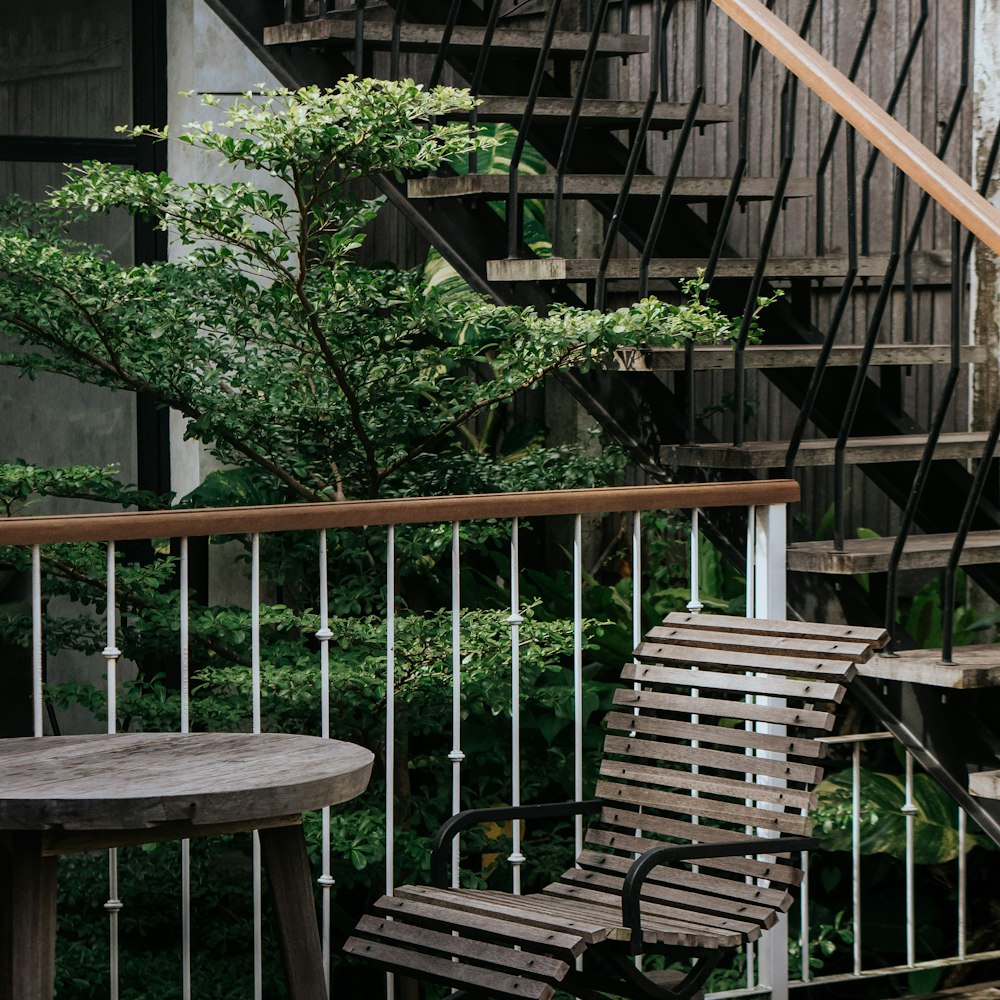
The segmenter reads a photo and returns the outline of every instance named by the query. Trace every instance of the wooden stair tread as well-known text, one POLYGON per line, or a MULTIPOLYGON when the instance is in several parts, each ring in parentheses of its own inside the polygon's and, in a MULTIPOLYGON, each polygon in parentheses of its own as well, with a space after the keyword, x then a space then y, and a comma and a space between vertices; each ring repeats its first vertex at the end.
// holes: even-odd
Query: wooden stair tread
MULTIPOLYGON (((505 174, 468 174, 456 176, 430 177, 409 180, 406 194, 413 199, 460 197, 506 198, 509 187, 509 176, 505 174)), ((616 197, 619 193, 624 177, 616 174, 574 174, 564 176, 563 195, 570 198, 616 197)), ((723 199, 727 196, 730 183, 728 178, 694 177, 679 177, 674 184, 672 198, 681 201, 697 201, 723 199)), ((555 196, 557 176, 553 174, 521 174, 518 180, 519 196, 544 198, 555 196)), ((745 178, 741 188, 740 200, 760 200, 772 198, 778 181, 770 176, 745 178)), ((639 197, 660 197, 665 177, 643 174, 634 177, 629 195, 639 197)), ((811 197, 815 191, 815 180, 804 178, 788 182, 785 198, 811 197)), ((566 265, 572 265, 574 261, 566 259, 566 265)), ((550 258, 561 262, 564 258, 550 258)))
POLYGON ((950 689, 968 689, 1000 686, 1000 646, 995 643, 954 647, 952 664, 941 663, 941 649, 900 650, 895 656, 878 655, 858 669, 860 674, 884 680, 897 681, 950 689))
MULTIPOLYGON (((309 21, 277 25, 264 29, 264 45, 326 45, 339 48, 353 48, 355 41, 355 25, 351 20, 317 19, 309 21)), ((400 25, 399 42, 402 50, 414 52, 437 52, 443 40, 444 25, 411 23, 400 25)), ((530 29, 498 28, 493 35, 491 51, 514 51, 534 55, 543 45, 545 31, 530 29)), ((600 37, 597 48, 598 55, 621 56, 646 53, 649 49, 649 39, 644 35, 622 34, 605 34, 600 37)), ((554 54, 581 57, 586 53, 590 36, 588 32, 556 31, 550 48, 554 54)), ((449 51, 482 49, 486 29, 479 26, 455 25, 449 43, 449 51)), ((393 26, 390 21, 368 21, 363 30, 364 44, 368 47, 387 49, 392 44, 393 26)))
MULTIPOLYGON (((793 543, 788 548, 788 569, 794 571, 847 575, 861 573, 886 571, 894 539, 887 537, 845 540, 845 549, 837 552, 832 541, 806 542, 793 543)), ((954 534, 913 535, 907 540, 900 563, 902 569, 938 568, 946 565, 954 542, 954 534)), ((969 532, 961 557, 961 565, 967 565, 1000 562, 1000 530, 969 532)))
MULTIPOLYGON (((641 348, 625 347, 615 351, 604 360, 606 370, 643 372, 656 371, 683 371, 685 367, 685 351, 683 347, 655 347, 641 348)), ((744 352, 745 369, 811 368, 816 365, 821 345, 749 345, 744 352)), ((896 343, 875 346, 870 362, 871 366, 946 365, 950 362, 950 346, 942 344, 922 344, 896 343)), ((695 346, 693 350, 693 370, 732 370, 735 366, 735 352, 732 347, 695 346)), ((836 345, 827 359, 827 367, 849 367, 858 365, 863 349, 862 345, 836 345)), ((981 364, 988 360, 988 350, 983 344, 961 348, 961 364, 981 364)))
MULTIPOLYGON (((993 799, 1000 799, 1000 770, 974 772, 969 774, 969 790, 971 794, 979 797, 993 799)), ((1000 998, 1000 990, 995 990, 996 995, 1000 998)))
MULTIPOLYGON (((584 126, 620 129, 636 124, 644 113, 645 101, 636 101, 586 98, 581 104, 580 124, 584 126)), ((489 95, 480 98, 481 102, 476 111, 479 122, 510 122, 516 124, 522 120, 526 98, 517 96, 489 95)), ((533 112, 533 120, 548 123, 568 121, 574 105, 574 98, 538 97, 533 112)), ((656 102, 650 121, 650 128, 679 128, 685 119, 688 108, 687 103, 671 102, 656 102)), ((694 121, 697 126, 729 122, 735 118, 731 107, 724 105, 702 104, 694 121)))
MULTIPOLYGON (((675 467, 746 469, 780 468, 785 465, 788 443, 760 441, 737 446, 719 443, 687 445, 666 445, 661 450, 661 463, 675 467)), ((927 435, 911 434, 853 438, 848 440, 845 450, 845 462, 850 465, 892 462, 915 462, 921 460, 927 435)), ((987 432, 947 432, 940 435, 934 455, 939 460, 974 458, 980 456, 987 438, 987 432)), ((835 441, 831 439, 802 440, 795 460, 798 467, 833 465, 835 455, 835 441)))
MULTIPOLYGON (((491 260, 487 262, 487 278, 492 281, 584 281, 597 279, 600 262, 598 258, 540 258, 491 260)), ((769 279, 793 278, 838 279, 845 277, 848 263, 846 256, 831 255, 822 257, 770 257, 765 268, 765 276, 769 279)), ((913 254, 913 281, 916 286, 950 284, 950 264, 947 256, 935 251, 925 251, 913 254)), ((650 262, 648 274, 651 279, 682 279, 695 277, 707 267, 708 260, 699 258, 657 258, 650 262)), ((757 265, 757 258, 721 258, 717 265, 716 276, 720 278, 751 278, 757 265)), ((874 254, 859 259, 859 272, 873 288, 879 284, 886 271, 888 255, 874 254)), ((639 279, 639 258, 614 258, 609 263, 606 276, 610 280, 639 279)), ((896 283, 902 282, 902 272, 897 270, 896 283)))

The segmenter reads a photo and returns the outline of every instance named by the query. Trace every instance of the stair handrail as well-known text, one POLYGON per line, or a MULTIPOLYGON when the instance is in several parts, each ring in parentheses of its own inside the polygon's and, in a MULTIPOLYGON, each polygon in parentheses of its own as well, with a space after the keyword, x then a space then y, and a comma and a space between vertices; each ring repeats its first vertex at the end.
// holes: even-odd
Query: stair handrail
POLYGON ((792 28, 766 8, 759 0, 711 0, 728 16, 847 122, 864 138, 877 148, 941 207, 981 240, 992 251, 1000 254, 1000 212, 954 170, 946 164, 815 49, 796 34, 792 28))

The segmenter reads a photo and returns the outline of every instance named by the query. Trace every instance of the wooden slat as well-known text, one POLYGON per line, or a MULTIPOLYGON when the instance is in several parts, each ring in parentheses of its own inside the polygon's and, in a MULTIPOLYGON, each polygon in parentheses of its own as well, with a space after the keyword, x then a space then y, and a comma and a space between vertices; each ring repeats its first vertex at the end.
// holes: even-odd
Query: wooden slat
MULTIPOLYGON (((396 890, 397 895, 422 902, 431 902, 456 910, 456 921, 469 922, 478 917, 497 918, 519 921, 532 926, 570 932, 579 936, 588 946, 615 936, 614 929, 582 919, 557 923, 532 911, 527 901, 530 897, 514 897, 488 891, 466 890, 447 890, 424 886, 406 886, 396 890)), ((622 940, 622 935, 618 933, 617 938, 622 940)))
MULTIPOLYGON (((819 759, 826 755, 827 749, 822 743, 812 740, 726 727, 712 726, 681 720, 652 718, 647 716, 611 712, 604 719, 608 729, 629 733, 640 733, 668 737, 687 742, 696 741, 718 745, 769 751, 796 758, 819 759)), ((819 775, 820 769, 814 768, 812 774, 819 775)))
POLYGON ((1000 647, 996 643, 954 647, 952 663, 942 663, 940 649, 899 650, 894 656, 876 656, 858 669, 862 676, 956 690, 1000 687, 1000 647))
POLYGON ((631 807, 625 803, 615 806, 609 805, 603 808, 601 814, 601 823, 617 829, 628 835, 633 835, 638 830, 693 843, 715 843, 737 839, 759 840, 763 844, 765 837, 748 837, 729 828, 699 824, 669 816, 658 816, 631 807))
POLYGON ((380 898, 373 907, 375 912, 388 914, 410 923, 450 930, 460 930, 465 936, 479 940, 486 939, 508 940, 527 949, 577 958, 585 951, 585 943, 579 935, 526 925, 520 922, 480 916, 470 923, 461 910, 421 900, 395 896, 380 898))
POLYGON ((536 1000, 550 1000, 555 990, 549 985, 478 966, 470 966, 445 958, 441 958, 363 938, 350 937, 344 945, 345 952, 379 964, 393 971, 412 974, 448 985, 460 985, 488 991, 490 995, 514 1000, 527 997, 536 1000))
POLYGON ((831 713, 793 707, 787 707, 734 700, 729 700, 645 691, 628 691, 618 689, 614 695, 614 704, 692 715, 711 716, 810 728, 827 732, 833 730, 834 718, 831 713))
POLYGON ((596 788, 596 796, 612 802, 620 802, 668 811, 682 815, 696 815, 704 818, 770 830, 775 830, 792 835, 807 835, 811 827, 809 819, 798 814, 783 813, 767 809, 749 807, 702 797, 698 798, 599 779, 596 788))
POLYGON ((848 681, 856 674, 856 666, 848 661, 780 657, 744 652, 740 653, 700 648, 695 646, 677 646, 669 644, 643 642, 636 648, 635 656, 643 662, 676 663, 691 665, 699 665, 737 672, 779 673, 797 676, 813 676, 827 680, 848 681))
MULTIPOLYGON (((644 899, 642 905, 644 942, 656 942, 673 933, 682 932, 687 947, 735 947, 744 940, 753 940, 761 926, 751 921, 740 921, 734 917, 700 915, 696 912, 644 899)), ((543 891, 550 898, 564 897, 568 908, 585 904, 600 906, 608 894, 596 889, 553 883, 543 891)))
MULTIPOLYGON (((786 889, 760 885, 746 880, 722 877, 699 870, 694 871, 678 867, 660 867, 650 873, 648 884, 666 889, 675 888, 718 896, 731 900, 786 909, 791 905, 792 898, 786 889)), ((582 869, 605 874, 609 880, 595 884, 615 888, 620 894, 624 877, 633 863, 632 859, 606 854, 584 851, 578 860, 582 869)), ((571 869, 561 878, 571 881, 578 880, 576 876, 584 874, 577 869, 571 869)))
MULTIPOLYGON (((622 347, 609 354, 603 362, 606 369, 626 372, 685 371, 685 348, 655 347, 622 347)), ((749 370, 815 367, 821 349, 820 345, 781 344, 777 345, 749 345, 744 352, 744 368, 749 370)), ((895 343, 878 345, 874 348, 870 361, 871 366, 902 366, 945 365, 949 363, 951 350, 948 345, 932 344, 895 343)), ((736 353, 732 347, 695 346, 693 350, 693 366, 695 371, 732 370, 735 366, 736 353)), ((827 367, 854 367, 859 363, 863 348, 857 345, 835 345, 826 363, 827 367)), ((988 362, 988 353, 985 345, 961 347, 960 364, 980 364, 988 362)), ((985 440, 985 433, 955 435, 985 440)))
POLYGON ((746 634, 844 640, 862 642, 877 649, 886 646, 890 634, 883 628, 879 628, 768 619, 747 618, 742 616, 693 614, 688 612, 670 612, 663 621, 663 625, 681 625, 693 628, 706 628, 713 631, 732 631, 746 634))
MULTIPOLYGON (((748 469, 781 468, 785 467, 788 442, 776 441, 755 441, 739 446, 716 443, 700 445, 668 445, 661 448, 660 458, 664 464, 673 467, 748 469)), ((852 438, 847 443, 844 454, 845 462, 852 465, 877 464, 888 462, 915 462, 921 460, 927 440, 926 434, 913 434, 852 438)), ((946 432, 941 434, 934 451, 935 460, 975 458, 981 456, 988 434, 984 432, 946 432)), ((796 456, 796 465, 804 467, 826 467, 834 463, 836 441, 832 439, 811 439, 802 442, 796 456)))
POLYGON ((759 653, 774 657, 816 657, 822 659, 849 660, 855 663, 871 654, 868 643, 837 639, 814 639, 809 637, 783 636, 741 633, 736 631, 714 631, 709 624, 704 627, 693 627, 688 624, 682 625, 665 624, 651 628, 647 634, 647 639, 674 645, 688 645, 711 649, 740 652, 759 653))
MULTIPOLYGON (((843 551, 838 551, 832 542, 814 542, 794 543, 788 547, 788 568, 793 571, 846 575, 887 571, 894 538, 887 536, 879 538, 846 539, 843 551)), ((899 569, 920 569, 939 568, 946 565, 954 542, 954 534, 912 535, 905 543, 899 569)), ((970 565, 1000 562, 1000 530, 970 532, 961 554, 960 565, 970 565)))
POLYGON ((914 181, 940 205, 995 252, 1000 254, 1000 212, 907 130, 893 119, 866 94, 758 0, 712 0, 715 4, 755 39, 822 100, 831 107, 914 181))
POLYGON ((561 960, 532 952, 499 945, 407 923, 397 919, 389 920, 366 914, 357 925, 354 933, 396 944, 401 944, 470 960, 475 963, 518 972, 533 979, 540 978, 561 981, 569 970, 569 964, 561 960))
POLYGON ((839 703, 847 690, 843 685, 810 680, 795 680, 776 674, 751 676, 685 668, 628 663, 623 668, 621 678, 647 684, 658 684, 694 688, 700 691, 715 691, 736 692, 754 695, 769 695, 839 703))
POLYGON ((255 532, 259 533, 461 520, 666 509, 686 509, 798 502, 801 490, 793 479, 726 483, 600 488, 475 495, 250 506, 246 507, 0 518, 0 545, 44 544, 67 541, 97 541, 185 537, 255 532))
MULTIPOLYGON (((337 48, 350 48, 355 44, 355 24, 351 21, 328 19, 315 19, 310 21, 282 24, 264 29, 264 45, 304 44, 311 45, 323 44, 337 48)), ((492 36, 490 47, 493 52, 509 51, 536 54, 544 43, 544 31, 531 29, 498 28, 492 36)), ((399 43, 404 51, 437 52, 442 42, 444 25, 403 22, 400 26, 399 43)), ((603 56, 641 54, 649 51, 649 39, 644 35, 620 34, 604 34, 599 38, 596 53, 603 56)), ((590 37, 589 32, 556 31, 550 47, 554 53, 580 57, 586 53, 590 37)), ((485 28, 467 25, 455 25, 448 43, 450 51, 479 50, 484 44, 485 28)), ((387 21, 368 21, 364 27, 364 40, 366 47, 381 49, 391 47, 393 40, 393 24, 387 21)))
MULTIPOLYGON (((689 765, 695 764, 702 768, 724 771, 731 771, 739 774, 752 773, 807 784, 816 783, 823 770, 814 765, 773 758, 714 750, 704 746, 692 746, 681 743, 675 744, 662 744, 649 741, 649 745, 643 751, 651 758, 668 760, 673 763, 689 765)), ((706 743, 712 737, 706 736, 706 743)))
MULTIPOLYGON (((454 176, 429 177, 409 180, 406 193, 410 199, 465 197, 496 198, 506 197, 509 189, 509 175, 480 173, 454 176)), ((617 197, 625 176, 610 174, 567 174, 563 182, 563 196, 572 198, 617 197)), ((675 180, 671 200, 695 202, 726 199, 731 184, 728 178, 680 177, 675 180)), ((518 177, 518 192, 520 197, 541 198, 555 197, 558 178, 553 174, 523 174, 518 177)), ((742 201, 765 200, 773 197, 777 183, 776 177, 751 177, 744 180, 740 194, 742 201)), ((629 190, 632 197, 660 197, 666 178, 654 175, 636 175, 629 190)), ((811 197, 815 191, 815 182, 811 179, 797 179, 789 182, 785 197, 811 197)), ((577 266, 570 260, 568 267, 577 266)))
MULTIPOLYGON (((487 276, 490 281, 586 281, 596 279, 601 269, 600 258, 540 258, 487 260, 487 276)), ((801 278, 830 281, 844 278, 848 271, 848 258, 841 256, 818 257, 770 257, 765 266, 765 277, 772 280, 801 278)), ((654 258, 649 264, 648 277, 652 279, 685 279, 697 277, 707 266, 709 260, 701 258, 654 258)), ((919 285, 946 285, 950 283, 950 268, 947 257, 932 252, 914 255, 913 281, 919 285)), ((717 263, 716 278, 749 279, 755 274, 757 258, 722 258, 717 263)), ((610 280, 636 281, 640 276, 639 258, 614 258, 607 264, 606 277, 610 280)), ((887 273, 888 255, 874 254, 859 260, 859 270, 867 279, 870 286, 877 286, 887 273)), ((711 189, 706 187, 703 198, 709 198, 711 189)), ((899 272, 895 280, 900 284, 903 279, 899 272)))
MULTIPOLYGON (((660 885, 653 881, 647 881, 641 894, 642 901, 672 906, 688 912, 693 919, 698 913, 717 918, 745 921, 766 927, 773 926, 778 916, 777 906, 751 902, 746 900, 674 887, 660 885)), ((588 870, 572 869, 562 875, 562 881, 567 884, 587 888, 610 897, 616 901, 620 900, 623 881, 621 876, 588 870)), ((789 906, 792 898, 786 893, 777 894, 787 899, 789 906)))
MULTIPOLYGON (((580 124, 584 126, 620 129, 636 124, 642 118, 646 101, 585 98, 580 108, 580 124)), ((509 122, 517 124, 522 120, 526 101, 524 96, 484 95, 476 111, 478 122, 509 122)), ((571 115, 575 99, 543 96, 536 99, 531 120, 549 123, 564 123, 571 115)), ((678 129, 683 123, 689 107, 684 103, 660 101, 655 103, 650 119, 650 129, 678 129)), ((723 105, 701 104, 693 123, 700 126, 732 121, 734 116, 732 108, 723 105)))
MULTIPOLYGON (((603 759, 600 768, 600 775, 610 778, 677 789, 695 790, 710 795, 721 796, 796 809, 816 807, 816 794, 800 789, 793 789, 759 783, 751 785, 745 779, 733 779, 697 772, 603 759)), ((627 752, 606 744, 605 753, 623 753, 627 752)), ((616 737, 608 737, 623 744, 635 746, 635 742, 616 737)), ((633 750, 629 755, 647 759, 658 759, 653 757, 645 757, 640 753, 633 750)))
MULTIPOLYGON (((768 879, 774 884, 789 886, 799 885, 802 880, 802 873, 800 869, 775 862, 760 861, 755 858, 705 858, 697 862, 700 870, 722 871, 750 877, 768 879)), ((585 843, 626 852, 627 856, 600 854, 584 850, 579 861, 584 867, 588 866, 588 858, 616 858, 625 866, 630 865, 637 854, 657 845, 657 841, 617 830, 606 830, 592 827, 586 832, 585 843)))

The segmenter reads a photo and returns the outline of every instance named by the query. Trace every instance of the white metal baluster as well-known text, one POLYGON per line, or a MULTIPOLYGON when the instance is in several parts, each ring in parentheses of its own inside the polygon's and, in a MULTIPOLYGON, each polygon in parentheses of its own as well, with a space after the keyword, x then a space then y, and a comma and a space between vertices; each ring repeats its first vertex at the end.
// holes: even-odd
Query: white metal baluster
POLYGON ((810 903, 809 868, 809 852, 804 850, 801 854, 801 863, 803 874, 800 891, 800 934, 802 971, 801 980, 807 984, 811 979, 810 958, 810 921, 809 907, 810 903))
MULTIPOLYGON (((252 734, 261 734, 260 621, 260 535, 253 532, 251 539, 251 638, 252 734)), ((263 1000, 262 941, 262 864, 259 833, 253 830, 252 837, 253 926, 253 948, 254 1000, 263 1000)))
MULTIPOLYGON (((642 569, 642 548, 641 511, 634 511, 632 521, 632 542, 631 546, 632 570, 632 640, 633 650, 637 649, 643 638, 642 625, 642 591, 641 587, 642 569)), ((634 960, 637 968, 642 970, 642 955, 636 955, 634 960)), ((641 684, 637 681, 632 684, 635 691, 641 690, 641 684)), ((635 835, 638 839, 642 836, 642 830, 636 828, 635 835)), ((641 713, 637 706, 632 712, 636 717, 641 713)), ((633 655, 633 663, 639 662, 637 657, 633 655)), ((643 808, 640 804, 637 811, 642 812, 643 808)))
MULTIPOLYGON (((512 806, 517 807, 521 805, 520 775, 520 626, 524 620, 520 612, 519 581, 519 518, 512 519, 511 536, 511 614, 507 620, 511 630, 511 703, 512 719, 511 723, 512 767, 512 806)), ((513 891, 516 896, 521 892, 521 866, 526 859, 521 850, 520 823, 514 819, 512 827, 512 854, 507 858, 512 867, 513 891)))
MULTIPOLYGON (((116 706, 117 684, 117 662, 122 653, 116 646, 116 610, 115 542, 107 542, 106 584, 106 646, 103 652, 107 665, 107 734, 114 734, 117 729, 116 706)), ((119 1000, 119 924, 118 917, 123 905, 119 897, 117 849, 113 848, 109 850, 109 897, 104 907, 109 916, 110 976, 110 1000, 119 1000)))
POLYGON ((33 736, 38 737, 44 735, 43 718, 43 651, 42 618, 41 567, 40 545, 32 545, 31 591, 32 619, 32 686, 33 736))
MULTIPOLYGON (((451 565, 452 601, 452 747, 448 757, 452 765, 452 815, 457 814, 461 809, 461 764, 465 758, 461 746, 461 651, 460 536, 460 526, 458 521, 452 523, 452 542, 451 565)), ((460 883, 460 837, 453 838, 451 874, 452 887, 458 888, 460 883)))
POLYGON ((913 798, 913 757, 907 750, 905 760, 905 801, 901 811, 905 814, 906 886, 906 937, 907 965, 912 967, 915 963, 915 879, 914 856, 914 822, 917 811, 913 798))
MULTIPOLYGON (((395 533, 393 525, 389 525, 387 531, 386 558, 386 620, 387 628, 386 651, 386 722, 385 745, 386 775, 386 843, 385 886, 386 896, 394 895, 394 777, 395 755, 395 609, 396 598, 395 587, 395 533)), ((394 1000, 394 974, 386 973, 386 1000, 394 1000)))
POLYGON ((703 608, 699 595, 700 585, 700 510, 696 508, 692 510, 690 528, 690 585, 691 597, 687 605, 687 610, 694 614, 700 613, 703 608))
MULTIPOLYGON (((329 627, 327 531, 323 529, 318 532, 319 572, 319 604, 320 626, 315 634, 320 646, 321 692, 321 737, 327 740, 330 736, 329 703, 330 699, 329 644, 333 634, 329 627)), ((330 872, 331 848, 330 823, 331 812, 328 805, 321 811, 322 840, 321 873, 317 880, 322 889, 322 941, 324 973, 328 990, 330 982, 330 944, 333 878, 330 872)))
MULTIPOLYGON (((574 521, 573 558, 573 592, 574 692, 574 796, 577 801, 583 800, 583 632, 582 628, 583 610, 582 583, 582 515, 576 514, 574 521)), ((578 859, 583 850, 583 816, 578 814, 575 818, 575 855, 578 859)))
POLYGON ((967 844, 967 817, 965 811, 959 806, 958 815, 958 958, 965 960, 967 949, 967 860, 966 856, 967 844))
MULTIPOLYGON (((190 733, 190 658, 189 615, 189 547, 187 538, 180 538, 180 585, 179 608, 180 648, 180 733, 190 733)), ((181 843, 182 971, 182 1000, 191 1000, 192 993, 191 978, 191 872, 190 839, 184 839, 181 843)))
POLYGON ((860 822, 861 790, 860 743, 855 741, 852 752, 852 918, 853 940, 853 967, 854 975, 860 975, 862 970, 861 929, 861 837, 860 822))
MULTIPOLYGON (((756 507, 748 507, 745 568, 746 581, 745 594, 745 613, 747 618, 755 616, 756 584, 755 576, 756 566, 756 507)), ((745 947, 746 951, 746 987, 751 990, 756 983, 756 950, 754 942, 748 942, 745 947)), ((748 786, 754 781, 754 774, 748 770, 745 774, 745 780, 748 786)), ((748 720, 743 723, 746 732, 752 731, 754 725, 748 720)), ((748 836, 753 836, 753 826, 747 825, 745 831, 748 836)), ((753 756, 753 749, 749 747, 744 751, 747 756, 753 756)), ((748 876, 744 879, 748 885, 752 883, 752 878, 748 876)), ((752 800, 748 798, 745 803, 748 807, 752 805, 752 800)), ((744 699, 749 703, 752 699, 748 694, 744 699)), ((752 676, 748 671, 747 676, 752 676)))

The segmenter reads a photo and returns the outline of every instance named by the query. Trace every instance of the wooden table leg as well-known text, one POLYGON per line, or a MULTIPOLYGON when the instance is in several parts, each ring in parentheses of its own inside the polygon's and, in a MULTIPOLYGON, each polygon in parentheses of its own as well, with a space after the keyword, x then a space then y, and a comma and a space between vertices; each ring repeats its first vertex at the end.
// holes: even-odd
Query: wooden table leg
POLYGON ((312 890, 312 879, 302 825, 259 830, 263 858, 275 904, 277 929, 282 950, 291 1000, 328 1000, 329 995, 325 981, 319 932, 312 890))
POLYGON ((43 857, 41 833, 19 831, 6 834, 0 841, 0 1000, 52 1000, 54 993, 55 938, 56 934, 57 862, 56 857, 43 857))

